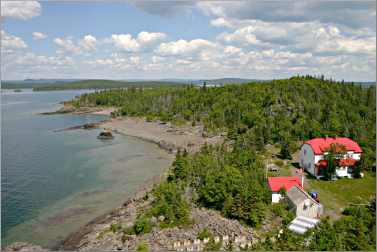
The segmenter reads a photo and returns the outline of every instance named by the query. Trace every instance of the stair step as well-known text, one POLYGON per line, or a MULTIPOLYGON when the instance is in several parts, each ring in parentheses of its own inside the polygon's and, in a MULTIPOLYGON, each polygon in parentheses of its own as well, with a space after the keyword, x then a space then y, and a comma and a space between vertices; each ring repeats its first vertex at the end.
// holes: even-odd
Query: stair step
POLYGON ((297 218, 295 219, 290 223, 292 224, 300 226, 304 228, 310 229, 308 228, 314 228, 315 225, 311 223, 307 223, 309 222, 298 220, 297 218))
POLYGON ((307 230, 306 228, 303 228, 294 224, 290 224, 288 227, 288 229, 292 231, 300 234, 304 234, 307 230))
POLYGON ((305 222, 306 222, 315 226, 319 221, 318 219, 309 218, 304 216, 299 216, 294 220, 299 220, 305 222))

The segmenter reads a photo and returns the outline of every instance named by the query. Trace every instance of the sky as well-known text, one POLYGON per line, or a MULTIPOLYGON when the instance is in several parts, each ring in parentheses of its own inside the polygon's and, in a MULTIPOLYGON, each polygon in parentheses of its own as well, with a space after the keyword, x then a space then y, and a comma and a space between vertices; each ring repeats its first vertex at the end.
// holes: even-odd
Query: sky
POLYGON ((169 78, 192 79, 206 79, 230 77, 259 79, 286 78, 299 74, 324 75, 338 80, 357 81, 376 81, 376 1, 219 1, 88 1, 11 1, 1 0, 1 79, 8 80, 51 78, 134 79, 158 79, 169 78))

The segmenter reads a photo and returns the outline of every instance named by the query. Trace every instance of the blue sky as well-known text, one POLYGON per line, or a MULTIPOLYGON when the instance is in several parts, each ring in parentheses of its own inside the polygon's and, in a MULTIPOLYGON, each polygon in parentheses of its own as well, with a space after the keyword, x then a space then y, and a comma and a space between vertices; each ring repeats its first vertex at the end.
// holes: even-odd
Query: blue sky
POLYGON ((376 61, 375 57, 376 31, 375 22, 376 14, 374 1, 344 2, 309 1, 273 2, 253 1, 227 2, 169 1, 87 2, 1 1, 2 31, 2 58, 1 67, 2 79, 51 78, 101 78, 116 79, 201 78, 212 78, 233 77, 266 79, 273 78, 283 78, 298 74, 321 74, 338 79, 369 81, 375 81, 376 61))

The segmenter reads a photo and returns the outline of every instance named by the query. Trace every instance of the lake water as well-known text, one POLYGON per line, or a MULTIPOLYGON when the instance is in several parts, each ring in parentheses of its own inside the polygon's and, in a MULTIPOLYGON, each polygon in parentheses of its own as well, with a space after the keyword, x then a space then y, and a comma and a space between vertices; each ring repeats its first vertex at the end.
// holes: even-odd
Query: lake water
POLYGON ((37 113, 56 110, 60 106, 59 102, 70 99, 85 91, 34 92, 26 90, 20 93, 9 92, 2 92, 1 97, 2 126, 1 131, 1 161, 2 211, 1 218, 2 246, 15 241, 25 241, 46 246, 53 246, 69 234, 96 217, 120 205, 136 192, 145 182, 153 177, 162 173, 171 163, 172 157, 152 143, 145 142, 135 138, 116 135, 114 140, 106 141, 101 141, 96 138, 100 130, 79 130, 55 132, 55 130, 106 119, 103 115, 39 115, 37 113))

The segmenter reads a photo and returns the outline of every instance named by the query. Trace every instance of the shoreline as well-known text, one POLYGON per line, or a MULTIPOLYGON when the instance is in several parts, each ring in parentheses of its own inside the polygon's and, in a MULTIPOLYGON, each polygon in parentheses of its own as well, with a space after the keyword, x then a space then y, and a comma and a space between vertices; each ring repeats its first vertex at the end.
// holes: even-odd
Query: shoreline
POLYGON ((40 113, 40 115, 68 114, 83 115, 106 115, 110 118, 98 122, 74 126, 67 128, 55 130, 55 132, 80 129, 86 129, 90 130, 95 128, 110 129, 115 133, 137 138, 144 141, 156 144, 162 149, 171 154, 175 153, 179 150, 185 150, 191 153, 198 152, 203 145, 208 144, 210 145, 215 144, 222 143, 224 139, 223 135, 209 136, 204 130, 203 125, 192 126, 192 125, 188 123, 181 125, 174 125, 169 122, 163 122, 158 120, 152 121, 148 121, 143 117, 132 117, 128 116, 111 118, 112 113, 117 109, 113 107, 108 108, 98 107, 92 107, 74 108, 73 106, 64 104, 61 108, 55 111, 40 113))
MULTIPOLYGON (((164 123, 159 121, 147 122, 144 118, 136 117, 119 117, 117 118, 111 118, 92 124, 79 125, 59 130, 59 131, 80 129, 109 128, 115 133, 137 138, 141 140, 155 144, 171 156, 179 150, 185 150, 191 153, 199 151, 202 146, 206 144, 216 144, 220 143, 224 140, 222 136, 204 137, 202 125, 194 127, 188 124, 179 126, 171 125, 171 123, 164 123)), ((96 217, 80 228, 67 236, 55 246, 50 249, 55 250, 77 250, 86 244, 80 244, 86 236, 94 232, 96 227, 99 225, 111 222, 111 220, 136 204, 142 204, 144 200, 143 197, 165 178, 168 166, 163 173, 155 176, 142 184, 133 195, 129 196, 124 203, 106 213, 96 217)), ((115 108, 93 108, 75 109, 65 104, 57 111, 41 113, 42 115, 63 114, 68 113, 82 115, 89 114, 106 115, 110 116, 115 110, 115 108)))

